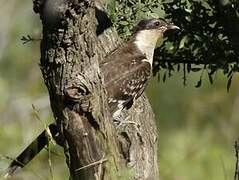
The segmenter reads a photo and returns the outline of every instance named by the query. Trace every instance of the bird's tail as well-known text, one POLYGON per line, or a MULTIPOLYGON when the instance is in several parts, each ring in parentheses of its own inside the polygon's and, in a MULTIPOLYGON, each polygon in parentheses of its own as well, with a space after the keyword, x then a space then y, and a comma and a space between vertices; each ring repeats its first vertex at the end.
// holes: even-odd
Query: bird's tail
POLYGON ((26 146, 25 150, 12 161, 7 170, 5 177, 10 177, 16 173, 19 170, 24 167, 41 151, 49 142, 51 137, 55 140, 56 140, 57 144, 62 145, 61 141, 60 143, 59 140, 60 139, 59 136, 58 129, 56 124, 51 124, 32 142, 27 148, 26 146))

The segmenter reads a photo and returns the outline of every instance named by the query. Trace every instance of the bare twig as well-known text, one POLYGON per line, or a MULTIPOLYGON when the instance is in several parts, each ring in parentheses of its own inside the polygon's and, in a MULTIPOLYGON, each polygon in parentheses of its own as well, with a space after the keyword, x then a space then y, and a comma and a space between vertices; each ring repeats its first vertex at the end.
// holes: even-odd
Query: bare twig
POLYGON ((39 41, 42 39, 40 38, 34 38, 29 35, 25 35, 27 36, 22 36, 21 41, 23 41, 23 44, 26 44, 33 41, 39 41))
POLYGON ((87 165, 77 169, 74 171, 80 171, 80 170, 88 168, 96 165, 100 164, 100 165, 107 161, 109 159, 104 158, 106 159, 103 158, 101 159, 100 160, 87 165))

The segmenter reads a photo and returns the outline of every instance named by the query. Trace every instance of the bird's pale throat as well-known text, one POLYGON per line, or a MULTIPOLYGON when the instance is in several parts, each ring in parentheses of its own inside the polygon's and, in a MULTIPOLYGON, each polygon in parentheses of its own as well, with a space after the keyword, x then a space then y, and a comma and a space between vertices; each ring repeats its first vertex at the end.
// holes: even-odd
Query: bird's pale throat
POLYGON ((139 32, 138 32, 135 39, 135 42, 134 42, 139 50, 144 54, 145 54, 150 64, 152 65, 154 50, 159 42, 160 40, 161 42, 163 38, 161 34, 158 30, 143 30, 139 32))

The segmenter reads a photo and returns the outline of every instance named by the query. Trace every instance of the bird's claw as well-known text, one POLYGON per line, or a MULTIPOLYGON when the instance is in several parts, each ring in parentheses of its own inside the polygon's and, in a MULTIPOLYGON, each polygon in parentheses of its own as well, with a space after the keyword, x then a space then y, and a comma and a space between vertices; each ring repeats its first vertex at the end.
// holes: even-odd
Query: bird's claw
POLYGON ((138 128, 139 126, 140 125, 136 122, 132 121, 129 120, 130 116, 129 116, 125 118, 121 119, 123 117, 122 114, 119 118, 115 118, 114 120, 115 126, 116 124, 116 128, 118 128, 124 125, 127 125, 131 124, 138 128))

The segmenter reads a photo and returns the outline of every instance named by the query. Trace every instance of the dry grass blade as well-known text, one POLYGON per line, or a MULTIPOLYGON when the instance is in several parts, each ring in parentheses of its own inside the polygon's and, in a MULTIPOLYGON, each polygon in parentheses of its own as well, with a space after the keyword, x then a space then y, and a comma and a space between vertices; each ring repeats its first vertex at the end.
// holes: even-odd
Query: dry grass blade
POLYGON ((80 170, 88 168, 94 166, 101 164, 102 164, 107 161, 106 157, 105 159, 103 158, 101 159, 100 160, 87 165, 77 169, 74 171, 80 171, 80 170))
POLYGON ((234 144, 235 152, 236 160, 235 169, 234 180, 239 180, 239 148, 238 141, 235 141, 235 146, 234 144))

